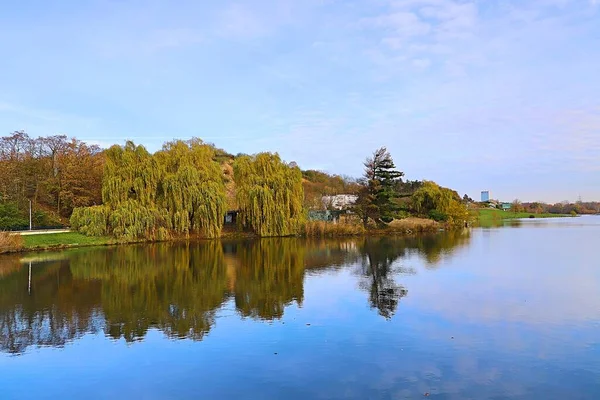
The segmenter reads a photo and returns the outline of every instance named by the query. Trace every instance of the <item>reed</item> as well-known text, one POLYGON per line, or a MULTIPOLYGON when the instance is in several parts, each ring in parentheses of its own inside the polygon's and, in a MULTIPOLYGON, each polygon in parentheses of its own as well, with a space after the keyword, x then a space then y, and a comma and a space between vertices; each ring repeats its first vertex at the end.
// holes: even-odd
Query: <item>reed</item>
POLYGON ((362 235, 366 233, 365 229, 361 224, 351 223, 343 223, 341 222, 336 224, 323 221, 307 221, 304 226, 304 235, 307 237, 330 237, 351 236, 362 235))
POLYGON ((23 249, 24 245, 23 239, 22 239, 21 235, 17 234, 11 234, 7 232, 0 231, 0 253, 6 253, 19 251, 23 249))

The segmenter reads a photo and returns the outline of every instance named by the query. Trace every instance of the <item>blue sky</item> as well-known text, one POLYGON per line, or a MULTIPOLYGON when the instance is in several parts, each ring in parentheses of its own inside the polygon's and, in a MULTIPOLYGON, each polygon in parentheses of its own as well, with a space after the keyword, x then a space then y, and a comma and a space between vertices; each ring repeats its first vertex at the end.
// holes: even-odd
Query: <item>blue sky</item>
POLYGON ((33 136, 62 133, 106 146, 129 138, 156 151, 165 140, 197 136, 233 152, 278 151, 285 160, 298 162, 301 167, 357 176, 362 173, 362 162, 376 147, 387 145, 400 169, 411 179, 430 179, 477 198, 480 190, 490 189, 494 198, 551 201, 600 199, 600 0, 386 0, 355 1, 318 0, 178 1, 156 0, 22 1, 0 5, 0 135, 24 128, 33 136))

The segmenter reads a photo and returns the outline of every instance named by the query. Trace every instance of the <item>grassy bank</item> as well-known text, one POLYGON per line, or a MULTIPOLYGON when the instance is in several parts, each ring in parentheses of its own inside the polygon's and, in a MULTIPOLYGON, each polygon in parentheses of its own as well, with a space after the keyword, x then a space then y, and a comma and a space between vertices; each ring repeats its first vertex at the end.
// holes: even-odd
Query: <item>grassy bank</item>
POLYGON ((489 226, 500 223, 506 220, 510 220, 528 218, 548 218, 567 217, 571 217, 571 215, 565 214, 558 214, 542 213, 538 214, 523 212, 504 211, 496 209, 479 209, 474 212, 475 220, 482 226, 489 226))
POLYGON ((92 246, 115 244, 116 240, 110 237, 90 237, 77 232, 68 232, 64 233, 53 233, 33 235, 22 236, 25 251, 26 250, 39 250, 57 248, 92 246))

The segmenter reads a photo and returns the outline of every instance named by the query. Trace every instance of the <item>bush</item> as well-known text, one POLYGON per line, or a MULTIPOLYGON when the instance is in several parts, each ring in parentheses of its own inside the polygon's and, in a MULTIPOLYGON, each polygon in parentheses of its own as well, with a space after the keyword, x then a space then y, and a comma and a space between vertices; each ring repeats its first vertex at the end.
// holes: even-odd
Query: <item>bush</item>
POLYGON ((433 209, 434 210, 430 210, 428 214, 429 218, 435 221, 440 222, 444 222, 448 220, 448 215, 443 212, 433 209))
POLYGON ((18 206, 14 203, 0 203, 0 229, 9 230, 27 229, 29 226, 29 219, 25 217, 18 208, 18 206))
POLYGON ((23 249, 24 245, 23 239, 20 235, 16 234, 9 234, 8 232, 0 231, 0 253, 13 252, 23 249))
POLYGON ((40 228, 53 227, 64 226, 63 222, 60 219, 55 213, 48 212, 41 210, 35 210, 32 216, 33 224, 34 228, 40 228))

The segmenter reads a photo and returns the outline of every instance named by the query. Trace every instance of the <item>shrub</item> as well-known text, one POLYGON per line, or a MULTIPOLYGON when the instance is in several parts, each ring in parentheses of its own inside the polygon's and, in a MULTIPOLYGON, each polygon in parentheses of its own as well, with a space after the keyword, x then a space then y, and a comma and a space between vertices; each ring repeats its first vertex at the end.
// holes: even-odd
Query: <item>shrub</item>
POLYGON ((0 229, 14 230, 19 229, 25 229, 29 227, 29 220, 21 212, 18 207, 16 203, 0 203, 0 229))
POLYGON ((435 221, 440 222, 444 222, 448 220, 448 215, 445 213, 435 209, 431 210, 430 210, 428 214, 429 218, 435 221))
POLYGON ((351 223, 343 223, 341 222, 336 224, 323 221, 307 221, 304 226, 304 235, 307 237, 332 237, 347 236, 360 235, 365 233, 365 229, 361 224, 351 223))
POLYGON ((23 240, 21 236, 17 234, 9 234, 8 232, 0 231, 0 253, 13 252, 21 250, 24 246, 23 240))
POLYGON ((408 218, 399 220, 395 220, 390 223, 386 229, 388 233, 406 234, 425 233, 436 232, 440 229, 441 225, 437 222, 431 219, 427 219, 410 217, 408 218))

